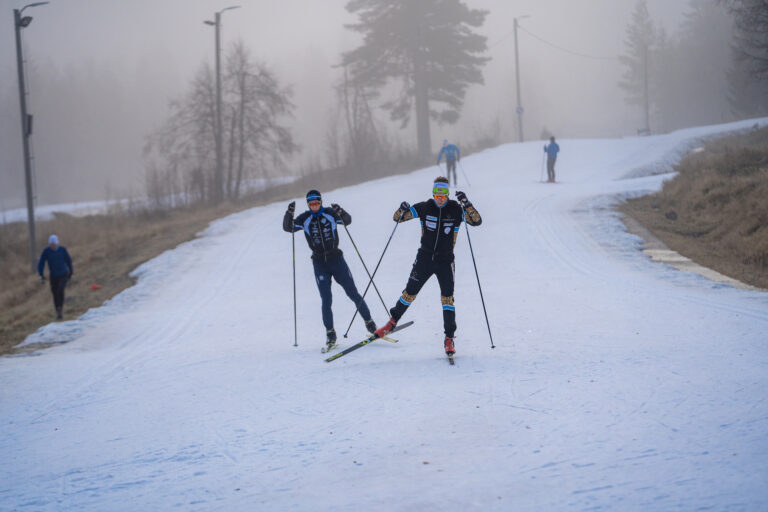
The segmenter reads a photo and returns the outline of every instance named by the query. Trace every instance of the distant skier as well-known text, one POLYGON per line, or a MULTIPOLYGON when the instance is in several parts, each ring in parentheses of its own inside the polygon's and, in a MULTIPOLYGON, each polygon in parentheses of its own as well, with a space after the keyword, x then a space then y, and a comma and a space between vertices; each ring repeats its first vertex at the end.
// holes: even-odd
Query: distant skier
POLYGON ((336 347, 337 336, 334 327, 332 308, 331 278, 341 285, 347 295, 359 308, 360 313, 365 322, 366 329, 371 333, 375 332, 376 326, 367 305, 357 290, 349 268, 339 247, 338 224, 351 224, 352 220, 351 216, 337 204, 332 204, 330 208, 322 206, 321 194, 316 190, 311 190, 305 195, 309 209, 294 219, 295 201, 289 204, 283 220, 283 229, 290 233, 303 230, 308 244, 311 250, 315 277, 322 301, 322 316, 326 331, 326 351, 336 347))
POLYGON ((460 149, 455 145, 449 143, 447 139, 443 142, 443 146, 437 157, 437 165, 439 166, 442 156, 445 155, 448 180, 445 180, 450 183, 451 172, 453 175, 453 186, 457 185, 456 163, 460 160, 460 149))
POLYGON ((551 135, 549 144, 544 145, 544 150, 547 154, 547 163, 548 183, 555 183, 555 164, 560 147, 555 141, 555 137, 551 135))
POLYGON ((38 263, 38 272, 40 276, 41 283, 45 282, 44 272, 46 261, 48 265, 50 288, 52 295, 57 319, 62 319, 63 304, 65 297, 65 289, 67 284, 73 273, 73 267, 72 260, 66 248, 60 245, 57 235, 53 234, 49 238, 49 246, 43 250, 38 263))
POLYGON ((479 226, 482 221, 481 217, 462 191, 456 193, 457 201, 448 199, 449 185, 445 177, 440 176, 434 180, 431 199, 412 206, 403 201, 394 215, 394 221, 402 222, 415 218, 420 218, 422 230, 421 242, 405 289, 395 306, 390 309, 391 317, 386 325, 375 331, 379 337, 391 332, 428 279, 434 274, 437 278, 440 287, 445 338, 444 343, 445 353, 452 357, 455 352, 454 337, 456 329, 454 299, 454 247, 462 220, 473 226, 479 226))

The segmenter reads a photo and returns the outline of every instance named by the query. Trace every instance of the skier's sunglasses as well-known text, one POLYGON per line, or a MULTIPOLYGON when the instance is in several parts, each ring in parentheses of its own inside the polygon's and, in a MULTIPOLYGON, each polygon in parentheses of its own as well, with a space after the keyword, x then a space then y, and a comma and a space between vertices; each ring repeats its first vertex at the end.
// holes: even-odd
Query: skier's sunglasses
POLYGON ((317 200, 311 200, 313 201, 308 201, 308 205, 311 207, 315 206, 319 206, 321 205, 321 201, 317 200))
POLYGON ((446 194, 433 194, 434 199, 441 199, 446 200, 448 199, 448 195, 446 194))

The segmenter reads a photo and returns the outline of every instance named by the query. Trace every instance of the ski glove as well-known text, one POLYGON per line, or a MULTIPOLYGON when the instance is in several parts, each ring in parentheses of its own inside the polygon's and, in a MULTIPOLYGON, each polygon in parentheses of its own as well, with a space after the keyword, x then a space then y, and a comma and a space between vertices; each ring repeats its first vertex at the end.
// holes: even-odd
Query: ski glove
POLYGON ((461 191, 457 191, 456 196, 459 201, 464 209, 465 209, 472 205, 467 198, 465 193, 461 191))
POLYGON ((293 216, 295 211, 295 201, 291 201, 293 202, 289 203, 287 211, 291 216, 293 216))
POLYGON ((333 203, 331 205, 332 210, 333 208, 334 213, 340 217, 342 216, 343 209, 342 208, 340 205, 333 203))

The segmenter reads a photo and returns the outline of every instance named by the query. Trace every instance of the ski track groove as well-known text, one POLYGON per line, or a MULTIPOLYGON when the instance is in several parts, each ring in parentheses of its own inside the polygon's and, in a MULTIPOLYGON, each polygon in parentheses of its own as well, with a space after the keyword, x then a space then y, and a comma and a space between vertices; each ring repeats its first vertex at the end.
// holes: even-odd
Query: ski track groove
MULTIPOLYGON (((61 407, 59 405, 62 395, 74 398, 73 402, 79 402, 90 392, 101 387, 105 383, 117 378, 129 369, 134 369, 137 363, 152 357, 165 342, 173 340, 176 345, 184 339, 184 334, 196 332, 194 320, 205 306, 219 299, 219 296, 239 277, 235 272, 222 273, 226 278, 213 280, 212 292, 191 305, 185 304, 187 312, 177 312, 177 315, 168 315, 160 325, 153 323, 139 328, 140 332, 121 344, 118 354, 99 367, 85 383, 78 383, 76 387, 59 390, 56 397, 43 406, 44 412, 29 422, 35 423, 61 407)), ((233 268, 244 260, 256 243, 256 236, 252 235, 245 251, 225 251, 223 258, 229 262, 226 267, 233 268)), ((197 242, 201 239, 195 239, 192 243, 197 242)))

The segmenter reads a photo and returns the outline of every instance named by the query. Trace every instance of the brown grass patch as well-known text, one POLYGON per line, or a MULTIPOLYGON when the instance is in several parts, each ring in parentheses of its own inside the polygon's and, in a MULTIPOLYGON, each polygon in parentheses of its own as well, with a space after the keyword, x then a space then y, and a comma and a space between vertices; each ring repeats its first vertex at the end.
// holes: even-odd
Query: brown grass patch
POLYGON ((706 143, 704 151, 688 154, 676 168, 678 175, 664 184, 662 190, 657 193, 629 200, 619 209, 637 220, 674 250, 700 264, 743 282, 762 288, 768 288, 768 128, 754 130, 747 134, 731 136, 706 143))
MULTIPOLYGON (((65 320, 76 318, 92 307, 97 307, 134 283, 129 274, 140 264, 185 241, 192 239, 213 220, 238 210, 232 204, 217 208, 194 208, 164 212, 132 214, 128 212, 79 217, 58 213, 53 220, 36 222, 37 247, 40 252, 45 247, 49 233, 56 233, 72 257, 75 272, 67 288, 64 309, 65 320), (97 290, 91 290, 92 283, 102 287, 97 290)), ((55 316, 51 294, 47 283, 41 284, 36 273, 31 271, 28 255, 28 229, 25 222, 0 225, 0 311, 0 354, 12 352, 12 347, 38 328, 54 320, 55 316)))

